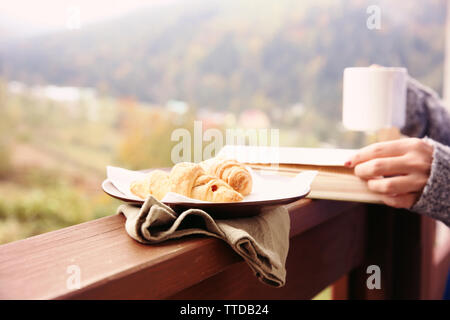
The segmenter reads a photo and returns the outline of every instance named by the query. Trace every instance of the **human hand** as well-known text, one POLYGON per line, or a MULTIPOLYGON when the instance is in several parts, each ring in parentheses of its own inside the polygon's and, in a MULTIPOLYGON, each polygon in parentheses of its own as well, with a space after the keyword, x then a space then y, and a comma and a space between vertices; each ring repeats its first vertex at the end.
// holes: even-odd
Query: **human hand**
POLYGON ((433 147, 423 140, 416 138, 406 138, 397 140, 372 144, 359 150, 345 165, 349 167, 353 167, 355 175, 367 181, 368 188, 373 191, 381 194, 382 199, 384 203, 390 206, 398 208, 411 208, 419 198, 426 184, 430 174, 431 165, 433 157, 433 147))

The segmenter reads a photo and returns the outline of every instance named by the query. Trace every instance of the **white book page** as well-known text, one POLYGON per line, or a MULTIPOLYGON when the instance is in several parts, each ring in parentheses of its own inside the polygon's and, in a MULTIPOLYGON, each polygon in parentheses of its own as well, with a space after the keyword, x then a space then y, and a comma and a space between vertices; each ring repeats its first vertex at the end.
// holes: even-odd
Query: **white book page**
POLYGON ((268 164, 272 163, 287 164, 300 164, 307 165, 330 166, 343 166, 348 159, 357 152, 357 149, 343 149, 321 148, 302 148, 280 147, 243 146, 237 145, 225 145, 218 154, 218 157, 230 158, 245 163, 255 163, 268 164))

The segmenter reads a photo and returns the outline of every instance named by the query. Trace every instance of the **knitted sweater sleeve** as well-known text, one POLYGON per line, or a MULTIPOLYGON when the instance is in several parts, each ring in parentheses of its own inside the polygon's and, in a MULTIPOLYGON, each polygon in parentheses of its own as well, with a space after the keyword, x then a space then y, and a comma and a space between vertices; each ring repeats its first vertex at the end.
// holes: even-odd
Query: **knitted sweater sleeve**
POLYGON ((437 94, 431 89, 421 84, 413 78, 409 78, 407 86, 407 98, 406 119, 406 123, 401 132, 406 135, 422 138, 426 136, 445 145, 450 145, 450 115, 443 105, 437 94))
POLYGON ((450 121, 450 117, 436 93, 430 89, 422 85, 415 80, 411 78, 408 80, 407 99, 406 124, 401 130, 403 134, 416 137, 423 138, 434 147, 432 164, 429 178, 425 187, 422 192, 421 196, 411 209, 413 211, 424 214, 441 221, 450 226, 450 121))

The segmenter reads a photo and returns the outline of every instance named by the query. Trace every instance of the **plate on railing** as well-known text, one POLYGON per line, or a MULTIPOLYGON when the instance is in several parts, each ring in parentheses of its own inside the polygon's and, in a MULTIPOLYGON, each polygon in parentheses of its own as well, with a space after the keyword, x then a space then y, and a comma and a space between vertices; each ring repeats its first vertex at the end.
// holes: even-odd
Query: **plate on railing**
MULTIPOLYGON (((316 174, 314 171, 305 171, 293 177, 280 174, 276 172, 257 172, 251 171, 254 186, 251 194, 245 197, 242 201, 236 202, 226 202, 222 203, 201 201, 173 193, 169 193, 161 202, 167 205, 179 213, 185 210, 192 208, 202 209, 215 218, 232 218, 252 216, 259 214, 264 208, 288 204, 299 200, 307 196, 310 191, 310 185, 316 174)), ((131 182, 140 178, 151 170, 137 171, 132 171, 120 168, 112 167, 108 167, 107 172, 108 178, 102 182, 102 189, 109 195, 122 201, 137 205, 142 205, 145 200, 136 196, 129 191, 129 186, 131 182)))

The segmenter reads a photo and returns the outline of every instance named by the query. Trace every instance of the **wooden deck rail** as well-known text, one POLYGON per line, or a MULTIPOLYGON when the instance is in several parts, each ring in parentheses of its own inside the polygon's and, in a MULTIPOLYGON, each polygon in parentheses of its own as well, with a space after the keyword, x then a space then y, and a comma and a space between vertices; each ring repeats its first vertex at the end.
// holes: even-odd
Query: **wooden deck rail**
MULTIPOLYGON (((428 298, 424 293, 424 269, 423 258, 429 248, 423 246, 426 232, 420 216, 413 214, 400 214, 386 207, 344 202, 303 199, 288 206, 291 219, 290 249, 287 262, 287 282, 285 287, 277 289, 266 286, 257 281, 244 261, 220 240, 201 236, 193 236, 150 246, 137 243, 126 234, 123 215, 114 215, 0 246, 0 299, 239 299, 308 299, 339 279, 348 274, 344 285, 345 297, 354 298, 428 298), (380 265, 382 281, 382 290, 369 290, 366 286, 366 267, 371 264, 380 265), (77 289, 66 285, 71 273, 71 265, 80 271, 81 287, 77 289)), ((440 269, 448 267, 450 253, 448 249, 442 256, 440 269)))

